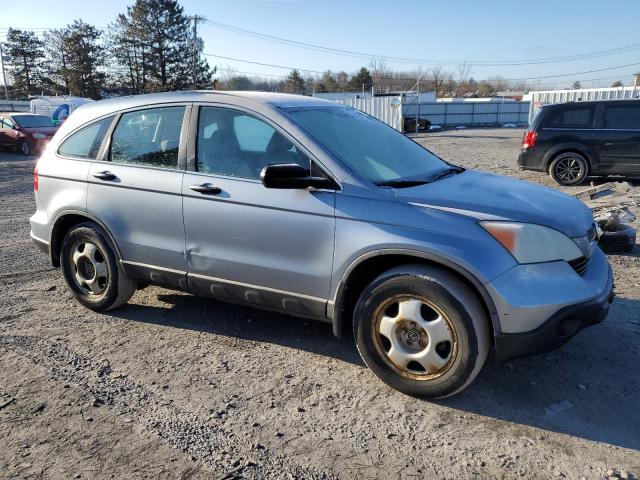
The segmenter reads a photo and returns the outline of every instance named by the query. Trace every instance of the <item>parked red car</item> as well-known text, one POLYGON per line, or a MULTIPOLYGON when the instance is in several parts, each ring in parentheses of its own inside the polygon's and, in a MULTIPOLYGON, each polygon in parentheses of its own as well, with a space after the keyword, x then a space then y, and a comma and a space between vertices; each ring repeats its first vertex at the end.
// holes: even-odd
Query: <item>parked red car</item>
POLYGON ((9 112, 5 113, 0 113, 0 148, 10 148, 25 155, 29 155, 35 152, 42 151, 48 142, 58 129, 58 127, 53 125, 51 119, 43 115, 24 113, 9 112))

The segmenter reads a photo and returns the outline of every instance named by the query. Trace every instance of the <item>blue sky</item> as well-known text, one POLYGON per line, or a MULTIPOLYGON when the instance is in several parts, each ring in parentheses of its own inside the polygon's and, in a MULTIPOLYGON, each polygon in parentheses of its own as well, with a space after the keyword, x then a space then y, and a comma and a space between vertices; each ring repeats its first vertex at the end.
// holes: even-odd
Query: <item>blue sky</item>
MULTIPOLYGON (((527 78, 603 69, 621 65, 638 64, 617 69, 539 80, 544 84, 565 87, 579 79, 584 87, 607 86, 618 78, 630 86, 633 72, 640 71, 640 1, 618 0, 613 4, 602 1, 554 1, 516 2, 512 1, 402 2, 380 1, 225 0, 211 1, 182 0, 186 13, 203 15, 210 20, 262 33, 317 45, 378 55, 436 60, 468 61, 472 66, 472 75, 477 79, 498 75, 511 79, 527 78), (479 64, 484 61, 526 60, 573 55, 616 48, 635 44, 639 45, 634 49, 613 55, 549 64, 486 67, 479 64)), ((369 63, 368 59, 300 48, 260 39, 205 24, 199 28, 208 53, 258 62, 323 71, 327 69, 352 71, 369 63)), ((74 0, 5 2, 0 9, 0 30, 8 27, 29 28, 60 27, 78 18, 103 28, 133 1, 113 0, 102 2, 74 0)), ((223 69, 283 76, 286 70, 209 57, 209 63, 223 69)), ((387 67, 398 70, 415 70, 419 65, 387 62, 387 67)), ((422 69, 429 69, 429 63, 423 63, 422 69)), ((453 71, 458 67, 446 66, 453 71)))

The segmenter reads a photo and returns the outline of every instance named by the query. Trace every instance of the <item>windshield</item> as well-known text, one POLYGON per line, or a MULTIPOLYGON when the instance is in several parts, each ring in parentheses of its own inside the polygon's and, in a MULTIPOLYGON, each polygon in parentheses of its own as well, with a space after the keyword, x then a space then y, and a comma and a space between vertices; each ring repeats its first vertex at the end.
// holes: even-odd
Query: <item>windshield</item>
POLYGON ((375 183, 379 184, 402 179, 429 179, 451 166, 433 154, 408 138, 385 124, 355 109, 341 106, 315 106, 313 107, 291 107, 282 109, 289 117, 358 174, 375 183))
POLYGON ((14 121, 21 127, 25 128, 52 127, 52 121, 50 118, 43 115, 21 115, 13 117, 14 121))

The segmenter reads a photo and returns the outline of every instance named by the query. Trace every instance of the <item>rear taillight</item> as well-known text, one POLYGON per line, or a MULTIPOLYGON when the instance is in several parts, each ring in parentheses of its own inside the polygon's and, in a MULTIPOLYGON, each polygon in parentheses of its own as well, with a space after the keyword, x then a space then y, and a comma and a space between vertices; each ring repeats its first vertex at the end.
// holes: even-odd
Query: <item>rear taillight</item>
POLYGON ((522 148, 525 149, 535 146, 537 139, 538 135, 536 131, 528 131, 524 133, 522 148))
POLYGON ((34 169, 33 180, 33 188, 34 192, 37 192, 38 190, 38 168, 37 163, 34 169))

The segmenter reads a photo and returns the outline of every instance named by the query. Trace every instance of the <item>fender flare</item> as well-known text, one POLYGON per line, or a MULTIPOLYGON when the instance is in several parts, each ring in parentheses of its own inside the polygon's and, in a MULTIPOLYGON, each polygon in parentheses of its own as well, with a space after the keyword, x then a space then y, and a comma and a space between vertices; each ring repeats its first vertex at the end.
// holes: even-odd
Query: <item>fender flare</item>
POLYGON ((95 223, 105 232, 108 237, 108 239, 114 248, 116 256, 120 262, 123 258, 117 243, 114 237, 102 221, 93 215, 85 211, 71 209, 73 210, 64 210, 57 213, 53 219, 51 230, 49 234, 50 254, 50 260, 53 266, 58 267, 59 265, 59 257, 56 262, 53 234, 59 222, 66 216, 73 215, 84 217, 87 221, 91 221, 95 223))
POLYGON ((373 257, 385 255, 402 255, 416 258, 416 260, 425 260, 435 265, 452 271, 471 284, 480 295, 480 299, 487 308, 494 335, 501 333, 500 321, 494 301, 481 281, 467 269, 448 259, 434 254, 418 250, 406 249, 379 249, 366 252, 353 260, 344 272, 338 285, 334 297, 327 303, 327 316, 331 320, 334 336, 342 338, 346 321, 342 318, 340 305, 342 304, 346 286, 350 276, 357 266, 363 262, 373 257))

